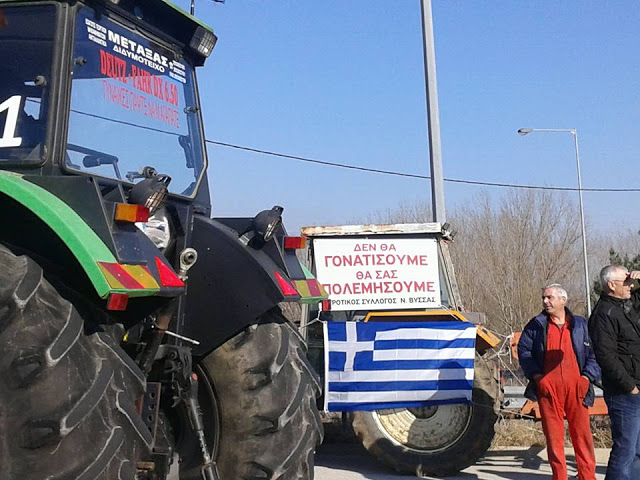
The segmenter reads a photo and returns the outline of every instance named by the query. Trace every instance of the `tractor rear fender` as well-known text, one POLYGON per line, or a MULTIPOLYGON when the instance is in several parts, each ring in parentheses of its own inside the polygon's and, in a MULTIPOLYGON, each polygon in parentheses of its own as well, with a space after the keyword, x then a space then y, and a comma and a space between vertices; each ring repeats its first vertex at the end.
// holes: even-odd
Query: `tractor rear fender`
MULTIPOLYGON (((189 271, 185 316, 181 330, 183 334, 200 342, 193 352, 199 355, 205 355, 248 326, 258 322, 258 318, 284 300, 300 301, 301 297, 295 294, 285 296, 278 280, 278 276, 294 288, 284 258, 275 254, 268 244, 260 248, 254 248, 242 241, 241 223, 249 224, 251 219, 241 222, 239 218, 234 222, 224 222, 195 215, 190 245, 198 251, 198 260, 189 271)), ((279 238, 273 238, 269 243, 276 242, 279 238)))
POLYGON ((0 212, 3 212, 2 229, 0 240, 22 244, 18 239, 22 236, 32 237, 36 234, 51 233, 57 238, 35 238, 26 238, 32 244, 35 240, 43 246, 64 244, 73 255, 93 286, 99 297, 105 298, 110 293, 110 287, 97 262, 116 263, 114 255, 97 235, 76 212, 56 196, 44 189, 26 180, 22 176, 9 172, 0 171, 0 212))
MULTIPOLYGON (((11 172, 0 171, 0 211, 3 215, 0 242, 5 242, 36 256, 38 260, 48 264, 70 287, 89 295, 96 295, 95 299, 107 299, 112 293, 125 294, 129 297, 174 296, 181 294, 184 289, 180 286, 166 287, 160 284, 157 263, 161 262, 169 268, 151 242, 137 229, 130 224, 128 231, 117 231, 120 236, 139 241, 133 243, 137 257, 118 259, 115 253, 73 207, 56 195, 25 177, 11 172)), ((104 202, 96 199, 96 217, 104 216, 104 202)))

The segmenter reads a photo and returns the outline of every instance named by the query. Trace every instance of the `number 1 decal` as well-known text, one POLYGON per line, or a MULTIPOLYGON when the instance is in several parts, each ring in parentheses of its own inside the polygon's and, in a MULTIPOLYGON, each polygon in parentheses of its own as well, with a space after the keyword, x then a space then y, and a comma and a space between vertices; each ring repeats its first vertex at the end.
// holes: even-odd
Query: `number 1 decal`
POLYGON ((5 111, 7 111, 5 124, 3 133, 0 139, 0 148, 17 147, 22 144, 22 137, 15 137, 18 117, 20 109, 21 97, 20 95, 15 95, 0 104, 0 114, 5 111))

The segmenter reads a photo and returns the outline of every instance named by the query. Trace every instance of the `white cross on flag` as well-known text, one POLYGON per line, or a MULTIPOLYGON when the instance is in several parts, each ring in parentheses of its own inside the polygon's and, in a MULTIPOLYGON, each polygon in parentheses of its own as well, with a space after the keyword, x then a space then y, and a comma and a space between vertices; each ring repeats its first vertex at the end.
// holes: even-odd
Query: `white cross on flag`
POLYGON ((474 367, 476 327, 471 323, 460 321, 435 321, 425 322, 326 322, 324 326, 325 344, 325 410, 336 411, 372 410, 390 408, 404 408, 455 403, 469 403, 471 399, 474 367))

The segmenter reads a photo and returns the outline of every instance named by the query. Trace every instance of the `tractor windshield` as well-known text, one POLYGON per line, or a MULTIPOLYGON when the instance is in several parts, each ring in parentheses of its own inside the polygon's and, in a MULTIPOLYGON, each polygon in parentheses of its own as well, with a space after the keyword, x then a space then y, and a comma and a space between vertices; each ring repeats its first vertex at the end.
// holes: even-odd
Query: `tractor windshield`
POLYGON ((76 23, 74 61, 67 152, 67 166, 71 169, 133 183, 142 178, 142 169, 147 165, 172 178, 168 189, 173 193, 189 196, 194 195, 196 186, 205 168, 199 115, 193 67, 176 52, 103 14, 98 14, 90 8, 84 6, 79 12, 76 23))
POLYGON ((41 162, 43 158, 48 85, 50 81, 55 27, 55 8, 50 5, 24 7, 0 7, 0 165, 10 163, 41 162))

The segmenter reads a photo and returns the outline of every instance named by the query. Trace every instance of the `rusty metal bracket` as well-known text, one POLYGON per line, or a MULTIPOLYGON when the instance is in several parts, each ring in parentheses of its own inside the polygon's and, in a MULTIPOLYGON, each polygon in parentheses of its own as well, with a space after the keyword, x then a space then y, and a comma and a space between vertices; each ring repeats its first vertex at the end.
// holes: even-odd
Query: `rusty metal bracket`
POLYGON ((477 324, 476 341, 476 349, 481 352, 490 348, 494 348, 501 343, 501 339, 494 334, 483 326, 477 324))

